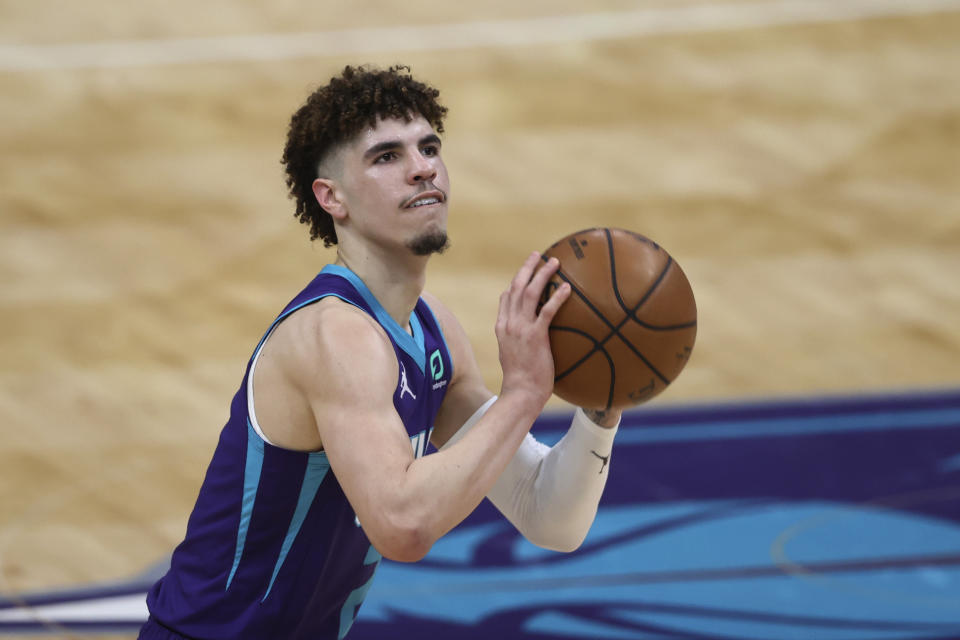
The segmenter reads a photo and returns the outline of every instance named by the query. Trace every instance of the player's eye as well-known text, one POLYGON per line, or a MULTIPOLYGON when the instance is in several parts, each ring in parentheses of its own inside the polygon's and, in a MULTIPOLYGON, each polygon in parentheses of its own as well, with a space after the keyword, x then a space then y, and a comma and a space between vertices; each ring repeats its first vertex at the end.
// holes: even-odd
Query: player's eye
POLYGON ((397 156, 396 152, 392 151, 388 151, 381 154, 376 158, 375 163, 383 163, 388 162, 392 160, 397 156))
POLYGON ((439 155, 440 150, 438 145, 434 144, 430 144, 423 147, 422 152, 426 156, 431 157, 439 155))

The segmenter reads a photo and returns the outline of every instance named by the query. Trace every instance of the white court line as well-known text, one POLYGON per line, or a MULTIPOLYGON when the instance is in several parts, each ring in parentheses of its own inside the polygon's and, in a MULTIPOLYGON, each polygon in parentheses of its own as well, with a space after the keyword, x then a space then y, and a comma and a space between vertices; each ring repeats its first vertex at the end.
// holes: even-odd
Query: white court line
POLYGON ((0 623, 30 622, 51 625, 51 621, 65 622, 107 623, 128 622, 132 624, 139 624, 145 621, 149 614, 146 603, 146 592, 120 596, 109 596, 79 600, 71 602, 55 602, 47 604, 0 610, 0 623))
POLYGON ((20 71, 126 67, 211 62, 264 61, 380 53, 531 46, 570 42, 795 25, 955 11, 960 10, 960 0, 773 0, 761 3, 713 4, 498 21, 483 21, 436 25, 391 27, 288 34, 184 38, 49 45, 0 45, 0 71, 20 71))

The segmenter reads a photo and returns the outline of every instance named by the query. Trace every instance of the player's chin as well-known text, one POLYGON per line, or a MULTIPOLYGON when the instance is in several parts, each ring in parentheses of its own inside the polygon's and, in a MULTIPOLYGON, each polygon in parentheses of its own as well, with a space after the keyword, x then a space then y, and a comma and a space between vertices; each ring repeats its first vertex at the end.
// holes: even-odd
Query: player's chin
POLYGON ((406 244, 407 248, 416 256, 428 256, 434 254, 442 254, 450 245, 450 240, 445 228, 431 226, 410 239, 406 244))

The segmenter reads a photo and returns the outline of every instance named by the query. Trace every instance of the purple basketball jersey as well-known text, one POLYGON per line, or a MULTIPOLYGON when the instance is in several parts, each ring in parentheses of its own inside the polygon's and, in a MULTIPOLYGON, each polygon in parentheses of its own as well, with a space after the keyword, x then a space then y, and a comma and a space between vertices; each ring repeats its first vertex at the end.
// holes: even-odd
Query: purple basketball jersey
POLYGON ((449 353, 437 321, 424 300, 419 300, 410 318, 411 333, 404 331, 387 313, 356 274, 340 266, 328 265, 278 316, 254 351, 204 480, 182 543, 174 550, 169 571, 148 593, 147 604, 153 620, 185 637, 200 639, 308 638, 318 640, 344 638, 373 580, 380 556, 367 539, 323 452, 296 452, 271 445, 258 435, 247 386, 256 357, 273 328, 295 311, 330 295, 359 307, 377 320, 389 336, 397 356, 398 384, 392 400, 406 428, 416 456, 424 455, 435 417, 453 372, 449 353))

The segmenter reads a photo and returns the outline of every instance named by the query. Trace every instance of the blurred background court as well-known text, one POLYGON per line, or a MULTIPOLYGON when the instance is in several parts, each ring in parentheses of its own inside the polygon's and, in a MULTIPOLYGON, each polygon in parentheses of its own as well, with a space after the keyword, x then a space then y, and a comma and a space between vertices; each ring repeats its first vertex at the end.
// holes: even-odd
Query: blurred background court
MULTIPOLYGON (((0 0, 0 468, 0 598, 123 580, 156 566, 182 537, 186 519, 250 352, 273 316, 334 254, 314 243, 293 217, 279 160, 289 116, 313 89, 349 63, 404 64, 437 87, 450 110, 443 150, 451 175, 451 250, 432 263, 427 286, 457 312, 473 341, 490 388, 499 388, 494 322, 498 294, 527 253, 585 226, 617 226, 637 230, 659 241, 683 265, 697 296, 700 322, 696 349, 684 373, 648 410, 793 400, 897 396, 958 388, 960 372, 960 0, 768 0, 725 2, 647 0, 451 3, 158 2, 118 3, 0 0)), ((960 525, 956 464, 942 488, 952 500, 939 516, 951 531, 960 525)), ((945 588, 960 635, 960 578, 954 570, 945 588)), ((958 454, 960 423, 939 446, 945 459, 958 454)))

